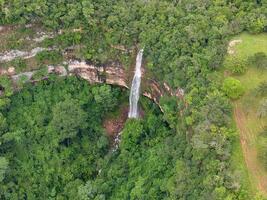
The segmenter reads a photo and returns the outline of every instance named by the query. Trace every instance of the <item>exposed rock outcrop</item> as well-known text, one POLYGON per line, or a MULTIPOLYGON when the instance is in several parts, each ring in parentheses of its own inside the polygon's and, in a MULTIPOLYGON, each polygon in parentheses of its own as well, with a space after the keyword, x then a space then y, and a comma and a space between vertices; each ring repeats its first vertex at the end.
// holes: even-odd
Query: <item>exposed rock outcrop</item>
POLYGON ((0 53, 0 62, 8 62, 14 60, 14 59, 19 58, 26 59, 34 57, 37 53, 47 50, 52 50, 51 48, 47 48, 37 47, 29 51, 27 51, 13 50, 2 53, 0 53))
POLYGON ((127 84, 126 83, 126 76, 125 72, 123 68, 120 64, 114 62, 107 64, 104 66, 95 66, 84 61, 78 62, 80 61, 70 61, 68 69, 70 74, 75 74, 87 80, 91 83, 104 83, 126 87, 128 88, 127 84))
POLYGON ((235 49, 234 49, 237 44, 242 43, 242 40, 241 39, 238 39, 230 41, 228 47, 227 52, 230 56, 231 55, 235 54, 235 49))
MULTIPOLYGON (((120 63, 112 62, 107 64, 103 66, 95 66, 91 64, 84 61, 71 61, 68 68, 70 75, 75 74, 92 83, 105 83, 113 85, 116 85, 124 87, 129 88, 127 83, 128 83, 126 72, 124 67, 120 63)), ((143 95, 154 101, 154 102, 160 106, 159 103, 160 98, 164 95, 175 96, 183 100, 184 92, 181 88, 173 91, 165 82, 162 88, 159 83, 152 79, 145 79, 144 77, 143 81, 146 87, 143 91, 143 95)), ((163 111, 161 107, 159 108, 163 111)))
MULTIPOLYGON (((124 67, 119 63, 115 62, 111 62, 106 64, 102 66, 96 66, 90 63, 83 61, 69 61, 68 63, 64 63, 68 66, 67 69, 62 65, 54 66, 47 66, 47 73, 54 73, 60 76, 70 76, 75 75, 80 77, 86 80, 92 84, 95 83, 106 83, 111 85, 115 85, 127 88, 129 88, 128 85, 127 74, 124 67)), ((183 100, 184 92, 182 89, 172 90, 165 82, 162 87, 156 80, 143 78, 143 82, 145 86, 145 90, 143 87, 143 95, 154 101, 155 103, 159 105, 160 109, 163 111, 159 104, 160 98, 165 95, 175 96, 183 100)), ((34 75, 38 70, 29 72, 25 72, 17 74, 15 73, 15 69, 12 67, 6 70, 4 69, 0 70, 0 75, 7 75, 11 77, 14 82, 17 82, 22 76, 26 77, 30 81, 37 81, 32 79, 34 75)))

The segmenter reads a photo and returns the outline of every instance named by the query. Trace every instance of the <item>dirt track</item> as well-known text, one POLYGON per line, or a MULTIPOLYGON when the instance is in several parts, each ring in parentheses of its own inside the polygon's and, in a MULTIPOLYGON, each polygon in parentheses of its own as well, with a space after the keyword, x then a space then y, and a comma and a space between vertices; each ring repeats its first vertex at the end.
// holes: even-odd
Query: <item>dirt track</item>
POLYGON ((256 183, 257 185, 258 190, 264 194, 267 195, 267 174, 261 166, 257 158, 257 151, 256 146, 252 144, 251 140, 255 139, 251 137, 255 137, 247 127, 246 124, 247 121, 246 116, 242 109, 239 107, 237 103, 235 103, 234 108, 234 115, 236 123, 240 133, 240 140, 245 160, 249 173, 250 179, 252 183, 256 183))

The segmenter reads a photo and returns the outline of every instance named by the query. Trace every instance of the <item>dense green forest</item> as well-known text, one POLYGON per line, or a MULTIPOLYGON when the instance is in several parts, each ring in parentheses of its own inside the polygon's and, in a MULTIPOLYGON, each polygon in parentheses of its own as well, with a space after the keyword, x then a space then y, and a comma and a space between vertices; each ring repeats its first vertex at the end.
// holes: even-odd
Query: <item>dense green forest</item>
MULTIPOLYGON (((0 103, 0 199, 55 199, 100 200, 109 199, 116 200, 137 199, 148 200, 152 199, 217 200, 234 200, 263 199, 252 191, 244 173, 239 171, 231 161, 235 143, 239 138, 233 122, 231 100, 239 98, 244 92, 240 82, 232 78, 223 79, 213 71, 221 69, 227 50, 227 46, 231 37, 244 31, 254 34, 267 32, 267 2, 263 0, 122 0, 57 0, 0 0, 0 25, 15 25, 37 24, 41 29, 63 33, 44 40, 41 45, 46 48, 55 46, 60 50, 73 46, 78 47, 79 52, 76 56, 96 64, 103 64, 109 61, 117 61, 127 66, 131 65, 134 55, 132 49, 144 48, 145 67, 150 77, 162 84, 166 81, 173 89, 184 88, 185 94, 183 101, 177 97, 163 96, 159 101, 164 112, 160 113, 156 105, 142 98, 142 103, 145 113, 144 118, 127 120, 121 135, 121 143, 116 151, 112 151, 102 123, 106 115, 115 111, 129 93, 124 90, 106 85, 90 85, 86 82, 75 77, 61 78, 53 76, 38 83, 28 83, 13 91, 8 77, 1 77, 0 84, 4 91, 0 103), (121 51, 113 46, 121 46, 127 51, 121 51)), ((48 61, 54 63, 62 62, 63 58, 60 51, 44 52, 35 56, 41 67, 48 61)), ((16 64, 22 68, 28 67, 23 61, 18 60, 16 64)), ((242 73, 243 68, 239 66, 234 72, 242 73)), ((256 63, 257 59, 251 58, 250 62, 256 63)))
POLYGON ((1 154, 5 156, 1 162, 1 177, 5 174, 4 179, 0 187, 1 199, 48 199, 56 196, 60 199, 67 197, 73 199, 77 193, 78 187, 82 184, 84 180, 89 180, 97 175, 98 163, 108 151, 108 140, 101 126, 101 120, 106 113, 113 110, 118 104, 120 90, 106 85, 98 86, 90 86, 84 81, 80 81, 74 77, 66 80, 52 79, 51 80, 42 82, 35 86, 28 85, 22 90, 10 98, 10 103, 8 107, 2 108, 1 119, 4 119, 1 124, 1 154))
MULTIPOLYGON (((218 199, 230 198, 234 199, 246 195, 241 186, 236 183, 236 179, 228 168, 229 148, 231 138, 233 134, 231 130, 213 127, 211 134, 195 135, 192 139, 192 144, 188 141, 182 125, 177 122, 178 130, 170 129, 164 121, 164 116, 158 112, 155 106, 148 104, 145 118, 141 120, 129 120, 126 124, 122 134, 122 139, 119 149, 111 153, 107 138, 101 125, 102 120, 107 112, 111 112, 117 107, 123 95, 121 90, 106 85, 90 86, 85 82, 74 77, 66 79, 53 77, 34 86, 28 84, 19 92, 10 97, 10 103, 2 108, 1 139, 1 183, 0 190, 2 199, 142 199, 206 199, 210 197, 218 199), (208 143, 201 142, 204 138, 208 143)), ((220 112, 230 113, 230 108, 226 98, 215 92, 206 99, 219 107, 220 112)), ((218 116, 212 120, 218 120, 224 126, 228 121, 221 121, 220 117, 228 118, 225 116, 218 116)), ((207 106, 202 110, 208 110, 207 106)))

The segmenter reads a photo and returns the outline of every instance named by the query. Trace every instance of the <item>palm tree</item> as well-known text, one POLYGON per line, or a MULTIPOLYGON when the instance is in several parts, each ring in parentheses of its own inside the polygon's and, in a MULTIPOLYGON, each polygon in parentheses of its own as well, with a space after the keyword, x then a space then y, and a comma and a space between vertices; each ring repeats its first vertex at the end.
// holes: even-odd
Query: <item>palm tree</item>
POLYGON ((256 91, 257 95, 263 96, 267 96, 267 81, 263 81, 265 82, 261 82, 259 86, 258 86, 256 91))
POLYGON ((264 99, 261 101, 260 106, 257 113, 260 118, 267 116, 267 98, 265 99, 264 99))

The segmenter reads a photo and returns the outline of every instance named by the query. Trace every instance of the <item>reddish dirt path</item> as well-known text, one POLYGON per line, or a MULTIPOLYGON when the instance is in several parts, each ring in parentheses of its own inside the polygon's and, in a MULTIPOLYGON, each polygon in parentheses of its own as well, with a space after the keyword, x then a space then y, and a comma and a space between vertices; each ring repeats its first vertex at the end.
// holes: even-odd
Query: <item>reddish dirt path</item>
MULTIPOLYGON (((109 138, 110 143, 111 147, 115 147, 113 146, 117 144, 116 143, 115 139, 118 135, 123 129, 126 121, 128 118, 128 113, 129 109, 128 105, 121 105, 118 112, 119 112, 117 116, 109 116, 104 119, 103 123, 103 127, 104 127, 109 138)), ((143 118, 145 115, 144 111, 141 106, 139 109, 140 118, 143 118)))
POLYGON ((129 110, 128 106, 122 106, 119 110, 119 115, 115 117, 109 117, 105 119, 103 123, 103 127, 105 128, 106 132, 108 135, 111 141, 112 144, 114 140, 114 139, 122 130, 124 126, 124 124, 128 117, 128 110, 129 110))
POLYGON ((251 138, 254 134, 247 128, 246 123, 247 121, 246 116, 242 109, 239 107, 237 103, 235 103, 234 108, 234 115, 236 123, 240 133, 240 140, 245 160, 249 173, 250 178, 252 182, 252 183, 256 183, 258 190, 267 196, 267 175, 266 173, 259 162, 257 158, 257 150, 255 146, 256 145, 251 144, 251 138))

